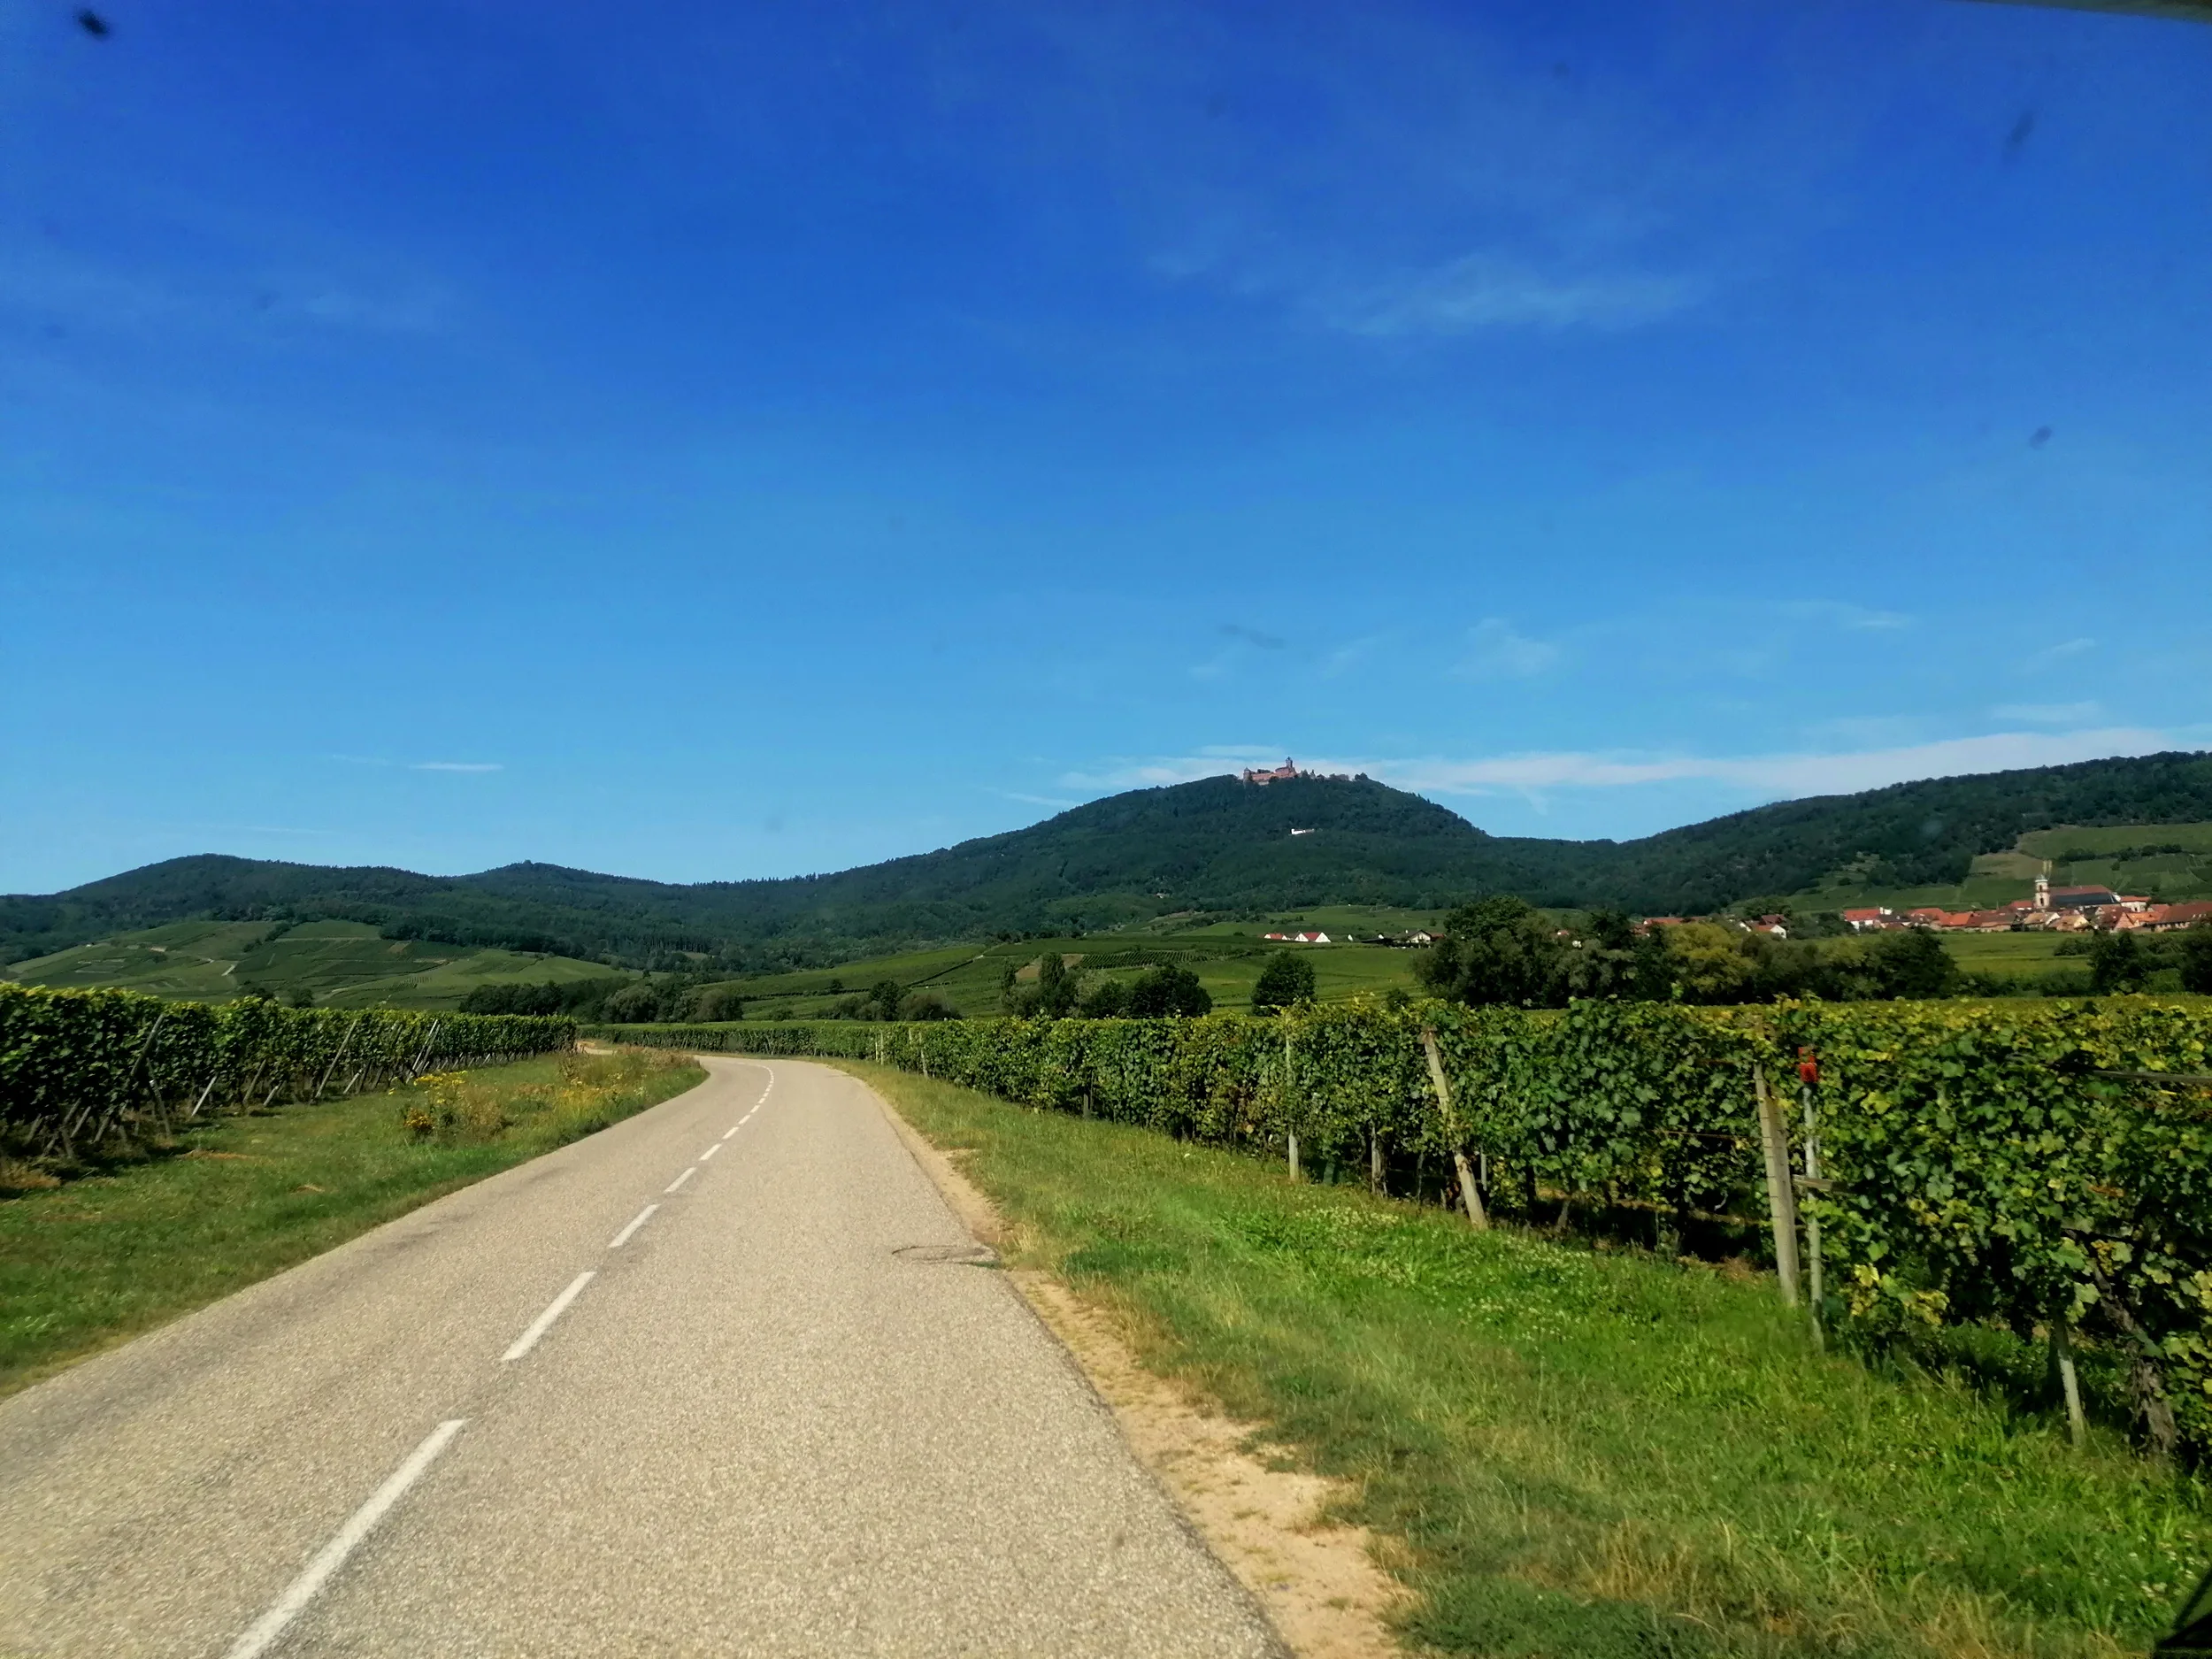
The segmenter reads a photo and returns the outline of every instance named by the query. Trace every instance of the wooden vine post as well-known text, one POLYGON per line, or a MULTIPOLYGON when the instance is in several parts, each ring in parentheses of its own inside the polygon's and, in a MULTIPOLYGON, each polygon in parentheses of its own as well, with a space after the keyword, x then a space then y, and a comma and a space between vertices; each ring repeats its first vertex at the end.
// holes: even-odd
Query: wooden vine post
POLYGON ((1786 1306, 1797 1307, 1800 1298, 1798 1247, 1795 1210, 1787 1133, 1778 1106, 1769 1088, 1763 1065, 1754 1064, 1753 1079, 1763 1143, 1778 1276, 1783 1301, 1786 1306))
POLYGON ((358 1013, 348 1027, 343 1039, 319 1080, 314 1094, 316 1101, 321 1100, 330 1077, 342 1059, 366 1016, 366 1010, 358 1013))
MULTIPOLYGON (((1283 1102, 1287 1120, 1292 1095, 1293 1039, 1286 1014, 1285 1018, 1282 1080, 1283 1102)), ((1294 1128, 1287 1128, 1286 1133, 1286 1155, 1289 1177, 1294 1183, 1301 1180, 1299 1146, 1294 1128)))
MULTIPOLYGON (((1818 1072, 1809 1056, 1801 1064, 1801 1102, 1803 1132, 1803 1160, 1806 1182, 1817 1195, 1822 1180, 1813 1086, 1818 1072)), ((1824 1264, 1818 1214, 1809 1211, 1804 1217, 1809 1275, 1809 1299, 1816 1342, 1824 1348, 1824 1334, 1820 1319, 1824 1302, 1824 1264)))
POLYGON ((1422 1041, 1432 1084, 1438 1099, 1441 1117, 1453 1158, 1462 1199, 1470 1224, 1479 1230, 1486 1230, 1488 1224, 1474 1171, 1468 1159, 1433 1028, 1424 1028, 1422 1041))
POLYGON ((2078 1449, 2086 1442, 2087 1428, 2067 1323, 2062 1317, 2053 1320, 2049 1326, 2050 1345, 2060 1377, 2067 1411, 2070 1437, 2072 1445, 2078 1449))

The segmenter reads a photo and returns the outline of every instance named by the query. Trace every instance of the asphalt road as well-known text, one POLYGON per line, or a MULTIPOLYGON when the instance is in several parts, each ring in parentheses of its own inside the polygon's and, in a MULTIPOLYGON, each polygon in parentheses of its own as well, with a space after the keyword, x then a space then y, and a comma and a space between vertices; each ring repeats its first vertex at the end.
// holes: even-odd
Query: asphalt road
POLYGON ((0 1655, 1258 1655, 1281 1651, 1258 1611, 1140 1466, 1067 1355, 991 1268, 924 1259, 973 1244, 860 1083, 805 1063, 710 1060, 709 1083, 601 1133, 457 1194, 0 1404, 0 1655))

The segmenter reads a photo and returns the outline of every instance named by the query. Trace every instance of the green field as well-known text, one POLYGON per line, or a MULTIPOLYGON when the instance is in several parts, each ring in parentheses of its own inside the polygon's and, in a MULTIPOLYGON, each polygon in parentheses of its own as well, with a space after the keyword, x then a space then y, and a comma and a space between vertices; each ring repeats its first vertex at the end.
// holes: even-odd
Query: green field
POLYGON ((67 988, 116 987, 180 1000, 228 1001, 257 987, 283 999, 303 988, 321 1005, 347 1008, 382 1005, 417 1009, 455 1009, 472 988, 487 983, 562 981, 612 976, 617 971, 602 964, 549 956, 383 938, 373 926, 347 921, 317 921, 281 928, 266 923, 184 922, 134 932, 8 967, 4 976, 27 985, 67 988))
MULTIPOLYGON (((2202 1482, 2143 1460, 2104 1422, 2073 1452, 2045 1384, 2039 1351, 1994 1331, 1970 1374, 1966 1350, 1912 1364, 1818 1353, 1764 1276, 1502 1230, 1478 1234, 1448 1214, 1344 1186, 1289 1183, 1280 1167, 1136 1129, 1030 1110, 903 1072, 854 1064, 995 1200, 1014 1225, 1013 1258, 1057 1273, 1113 1313, 1149 1365, 1220 1402, 1294 1463, 1348 1484, 1341 1517, 1371 1528, 1413 1598, 1402 1622, 1420 1651, 1552 1659, 1830 1655, 2111 1659, 2146 1649, 2212 1554, 2212 1513, 2202 1482)), ((2112 1379, 2088 1378, 2099 1409, 2112 1410, 2112 1379)))
POLYGON ((1961 934, 1947 936, 1943 943, 1964 971, 2008 978, 2032 978, 2060 971, 2079 973, 2086 971, 2086 957, 2078 955, 2060 956, 2058 949, 2073 936, 2047 933, 2008 933, 1987 934, 1961 934))

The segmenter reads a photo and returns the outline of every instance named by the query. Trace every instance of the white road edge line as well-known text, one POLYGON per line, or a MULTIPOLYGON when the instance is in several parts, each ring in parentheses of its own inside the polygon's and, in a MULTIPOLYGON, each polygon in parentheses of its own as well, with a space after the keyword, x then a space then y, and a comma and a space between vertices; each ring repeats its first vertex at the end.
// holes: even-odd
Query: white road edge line
POLYGON ((595 1271, 588 1270, 580 1273, 562 1291, 502 1356, 502 1363, 511 1363, 522 1357, 529 1352, 595 1276, 595 1271))
POLYGON ((658 1207, 657 1203, 648 1205, 634 1217, 620 1230, 610 1242, 607 1248, 611 1249, 621 1248, 657 1210, 658 1207))
POLYGON ((664 1190, 664 1194, 672 1194, 683 1187, 697 1171, 698 1165, 695 1164, 681 1173, 664 1190))
POLYGON ((229 1647, 226 1659, 256 1659, 274 1643, 387 1513, 442 1453, 465 1425, 465 1418, 442 1421, 399 1467, 354 1514, 269 1609, 229 1647))
POLYGON ((703 1164, 713 1156, 721 1149, 724 1143, 719 1141, 709 1146, 701 1155, 699 1161, 703 1164))

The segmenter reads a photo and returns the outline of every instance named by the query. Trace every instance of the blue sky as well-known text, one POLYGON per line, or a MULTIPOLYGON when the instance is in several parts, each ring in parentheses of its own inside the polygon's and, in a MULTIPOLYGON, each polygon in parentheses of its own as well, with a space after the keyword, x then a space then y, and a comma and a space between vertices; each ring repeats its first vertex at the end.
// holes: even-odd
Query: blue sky
POLYGON ((461 872, 526 857, 680 880, 827 870, 1015 826, 1083 798, 1285 756, 1415 787, 1496 833, 1630 836, 1771 799, 1920 776, 2211 743, 2212 27, 1958 0, 1556 0, 1489 5, 728 4, 103 4, 104 40, 55 4, 0 0, 0 890, 44 891, 190 851, 461 872))

